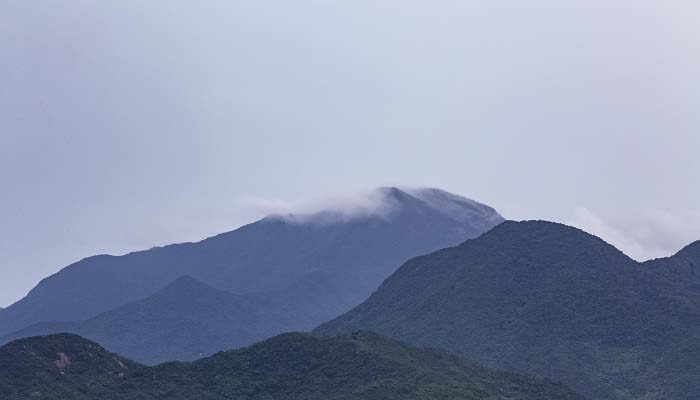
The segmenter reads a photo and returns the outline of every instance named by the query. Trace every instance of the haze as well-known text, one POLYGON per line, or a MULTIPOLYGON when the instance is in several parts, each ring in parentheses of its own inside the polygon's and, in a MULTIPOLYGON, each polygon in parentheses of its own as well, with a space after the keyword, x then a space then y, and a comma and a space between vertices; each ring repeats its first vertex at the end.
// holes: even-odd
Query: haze
POLYGON ((700 237, 700 79, 699 3, 691 1, 500 1, 478 2, 452 1, 268 1, 122 1, 118 2, 5 0, 0 5, 0 255, 0 307, 16 301, 44 277, 81 258, 95 253, 121 253, 167 243, 195 240, 239 226, 269 212, 337 193, 351 193, 382 185, 434 186, 458 193, 493 206, 509 219, 555 219, 599 234, 638 260, 668 255, 700 237))

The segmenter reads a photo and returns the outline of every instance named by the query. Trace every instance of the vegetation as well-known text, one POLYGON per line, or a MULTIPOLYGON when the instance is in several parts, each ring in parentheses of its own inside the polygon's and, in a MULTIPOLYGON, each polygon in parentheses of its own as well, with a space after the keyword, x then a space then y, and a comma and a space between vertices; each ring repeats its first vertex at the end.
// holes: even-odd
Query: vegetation
POLYGON ((596 399, 695 400, 700 390, 698 363, 700 359, 700 278, 695 270, 700 263, 700 243, 693 244, 673 257, 645 263, 636 262, 601 240, 578 229, 547 222, 505 222, 479 238, 407 262, 364 303, 342 316, 316 329, 317 334, 333 335, 364 329, 416 344, 445 348, 492 367, 547 377, 564 383, 583 394, 596 399))
POLYGON ((449 399, 576 400, 580 397, 559 385, 513 374, 498 372, 467 363, 455 356, 441 351, 421 349, 390 340, 372 333, 357 332, 346 337, 322 338, 300 333, 284 334, 245 349, 225 352, 191 363, 168 363, 153 367, 142 366, 108 352, 95 343, 71 334, 63 334, 17 340, 0 348, 0 398, 5 400, 46 399, 100 400, 125 399, 185 399, 298 400, 449 399))

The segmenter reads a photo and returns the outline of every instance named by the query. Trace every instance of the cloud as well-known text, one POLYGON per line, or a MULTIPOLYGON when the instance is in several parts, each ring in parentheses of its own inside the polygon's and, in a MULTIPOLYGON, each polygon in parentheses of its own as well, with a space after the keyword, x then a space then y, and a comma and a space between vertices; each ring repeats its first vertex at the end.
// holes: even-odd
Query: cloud
POLYGON ((273 199, 261 197, 247 196, 237 198, 237 207, 248 210, 254 213, 266 215, 273 214, 284 214, 293 212, 294 207, 291 203, 278 199, 273 199))
POLYGON ((337 221, 345 221, 356 218, 371 216, 389 217, 398 205, 384 189, 376 189, 352 193, 336 194, 312 201, 305 200, 290 202, 281 200, 258 197, 244 197, 239 199, 239 205, 260 214, 284 219, 290 222, 304 223, 308 222, 323 223, 329 223, 337 221))
POLYGON ((700 210, 687 210, 671 211, 651 208, 629 211, 624 214, 604 217, 585 207, 580 207, 573 210, 572 215, 566 223, 577 227, 602 238, 638 261, 670 256, 688 244, 700 238, 700 210))

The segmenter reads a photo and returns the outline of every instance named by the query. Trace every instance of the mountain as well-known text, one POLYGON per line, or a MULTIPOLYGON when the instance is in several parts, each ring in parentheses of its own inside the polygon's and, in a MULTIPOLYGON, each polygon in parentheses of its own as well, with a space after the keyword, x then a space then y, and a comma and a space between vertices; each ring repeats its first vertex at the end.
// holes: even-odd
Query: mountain
POLYGON ((577 400, 582 398, 559 385, 518 375, 485 369, 442 351, 421 349, 390 340, 372 333, 358 332, 346 337, 321 338, 299 333, 284 334, 242 350, 223 352, 193 363, 168 363, 153 367, 142 366, 105 350, 97 344, 77 336, 68 334, 28 338, 13 342, 0 348, 0 397, 7 400, 64 398, 76 400, 186 399, 299 400, 450 399, 577 400))
MULTIPOLYGON (((0 337, 39 323, 45 330, 52 326, 64 326, 68 322, 87 320, 130 303, 146 299, 180 277, 188 276, 219 290, 284 304, 286 315, 295 318, 291 323, 271 332, 266 329, 250 332, 265 333, 254 337, 256 341, 284 331, 309 329, 357 305, 374 291, 379 284, 407 259, 477 236, 504 220, 495 210, 480 203, 436 189, 401 190, 396 188, 380 188, 358 204, 327 208, 311 214, 274 215, 232 231, 195 243, 177 244, 119 256, 102 255, 86 258, 41 281, 26 297, 0 312, 0 337)), ((152 314, 175 314, 174 307, 187 303, 173 298, 171 303, 158 302, 165 310, 151 308, 152 314)), ((127 330, 140 330, 144 327, 126 326, 127 319, 119 318, 123 323, 111 335, 116 336, 127 330)), ((232 343, 249 343, 247 334, 241 337, 230 337, 232 343)), ((171 356, 177 358, 202 347, 194 346, 171 356)), ((188 332, 173 332, 167 334, 187 336, 188 332)), ((149 357, 143 361, 160 361, 149 357)), ((221 333, 232 333, 224 328, 221 333)), ((184 323, 180 327, 192 326, 184 323)))
POLYGON ((142 363, 151 364, 174 360, 192 360, 210 355, 221 350, 243 347, 288 329, 300 326, 310 329, 304 319, 298 319, 292 314, 286 312, 285 304, 270 296, 243 296, 218 290, 185 275, 146 299, 136 301, 106 312, 85 321, 73 322, 44 322, 35 324, 0 339, 0 345, 20 338, 60 332, 71 332, 100 343, 110 350, 142 363))
POLYGON ((695 269, 700 259, 700 246, 697 242, 670 258, 638 263, 595 236, 564 225, 540 221, 514 222, 508 221, 479 237, 457 246, 412 259, 399 268, 370 298, 349 312, 317 328, 316 334, 333 335, 364 329, 416 344, 445 348, 491 367, 542 376, 561 382, 594 399, 692 400, 700 393, 700 284, 695 269))
MULTIPOLYGON (((141 363, 152 365, 168 361, 189 361, 211 355, 221 350, 239 348, 283 332, 309 330, 313 328, 324 313, 322 306, 318 311, 300 315, 294 311, 300 303, 290 304, 287 292, 241 295, 219 290, 188 276, 183 276, 149 297, 126 304, 83 321, 47 321, 34 324, 0 338, 0 345, 22 338, 66 332, 73 333, 102 344, 109 350, 141 363)), ((313 297, 308 299, 309 303, 319 300, 313 297)), ((311 303, 306 306, 311 310, 311 303)))
POLYGON ((348 216, 341 210, 330 209, 307 215, 270 216, 252 224, 199 242, 174 245, 118 256, 103 255, 86 258, 41 281, 25 298, 0 312, 0 334, 8 333, 37 322, 52 320, 82 320, 135 300, 145 298, 180 276, 188 275, 219 289, 242 294, 289 290, 291 295, 324 289, 334 296, 327 301, 328 317, 348 309, 363 300, 399 265, 408 258, 476 236, 502 221, 502 217, 492 209, 476 202, 435 189, 407 191, 391 188, 383 188, 372 193, 371 200, 376 203, 375 210, 348 216))

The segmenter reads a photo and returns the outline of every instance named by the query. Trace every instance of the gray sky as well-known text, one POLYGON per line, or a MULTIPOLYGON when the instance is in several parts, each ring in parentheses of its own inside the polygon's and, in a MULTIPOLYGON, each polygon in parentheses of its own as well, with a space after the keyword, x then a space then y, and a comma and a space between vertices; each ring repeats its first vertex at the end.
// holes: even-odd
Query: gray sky
POLYGON ((638 259, 668 255, 700 237, 700 27, 700 4, 696 1, 447 1, 373 0, 333 1, 52 1, 0 0, 0 307, 21 298, 40 279, 81 258, 96 253, 122 253, 161 244, 198 239, 239 226, 280 205, 382 185, 436 186, 485 202, 512 219, 539 218, 572 223, 602 236, 638 259))

